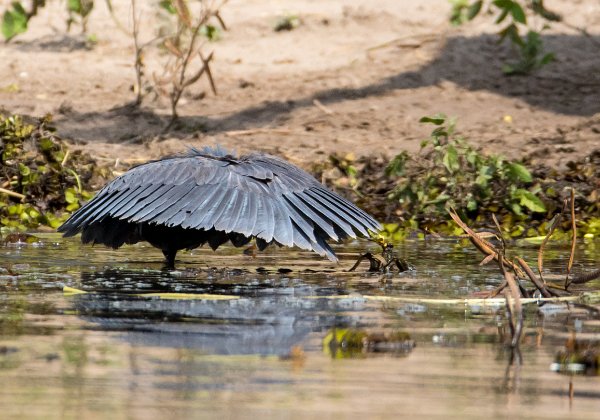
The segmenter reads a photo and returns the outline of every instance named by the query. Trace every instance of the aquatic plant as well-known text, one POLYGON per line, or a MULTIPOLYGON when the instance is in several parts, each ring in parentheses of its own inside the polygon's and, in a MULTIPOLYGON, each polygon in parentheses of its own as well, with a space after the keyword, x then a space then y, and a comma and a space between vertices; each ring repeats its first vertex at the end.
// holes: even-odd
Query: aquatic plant
POLYGON ((108 170, 99 168, 96 163, 89 155, 76 151, 70 152, 65 144, 55 133, 55 129, 51 125, 51 116, 48 115, 31 124, 24 122, 22 117, 15 115, 6 117, 0 114, 0 227, 3 231, 17 229, 22 230, 34 228, 44 225, 55 228, 61 224, 69 213, 79 208, 82 202, 92 197, 88 189, 91 181, 96 177, 104 177, 108 175, 108 170))

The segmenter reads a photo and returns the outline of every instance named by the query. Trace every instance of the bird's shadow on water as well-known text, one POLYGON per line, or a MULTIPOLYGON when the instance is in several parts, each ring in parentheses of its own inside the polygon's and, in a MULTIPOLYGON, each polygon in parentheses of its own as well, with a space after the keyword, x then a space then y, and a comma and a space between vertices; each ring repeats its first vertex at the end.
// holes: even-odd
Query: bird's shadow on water
MULTIPOLYGON (((345 101, 382 96, 394 91, 431 86, 446 80, 472 91, 488 91, 504 96, 518 98, 532 106, 567 115, 590 116, 600 112, 600 101, 596 92, 600 86, 600 74, 596 71, 600 66, 600 36, 566 35, 542 35, 545 50, 554 52, 557 59, 537 72, 527 76, 504 76, 501 70, 502 64, 516 60, 516 53, 509 45, 499 44, 497 35, 482 35, 474 37, 457 36, 448 38, 435 59, 418 69, 391 75, 371 84, 356 88, 340 88, 328 89, 303 97, 264 102, 221 117, 183 116, 176 127, 168 134, 182 137, 198 131, 216 134, 224 131, 263 127, 286 118, 290 113, 298 109, 313 106, 315 98, 326 105, 345 101)), ((85 140, 104 137, 102 132, 123 133, 114 138, 115 142, 135 140, 139 137, 150 136, 160 133, 171 119, 168 115, 159 115, 148 108, 139 108, 126 105, 104 111, 80 113, 74 110, 57 119, 61 126, 61 132, 71 138, 85 140)), ((397 53, 397 60, 402 60, 402 53, 397 53)))
POLYGON ((307 296, 338 294, 346 292, 344 288, 308 283, 301 280, 274 276, 262 276, 245 272, 233 277, 218 270, 208 270, 202 274, 187 272, 172 272, 156 270, 108 269, 107 270, 82 272, 78 286, 89 293, 74 295, 72 301, 78 315, 102 330, 123 332, 122 339, 137 345, 190 348, 200 348, 212 354, 287 354, 291 347, 316 330, 355 323, 350 316, 337 314, 331 306, 339 303, 327 300, 307 299, 307 296), (202 294, 201 300, 193 299, 187 294, 202 294), (178 293, 177 299, 169 299, 169 293, 178 293), (161 293, 151 296, 146 293, 161 293))

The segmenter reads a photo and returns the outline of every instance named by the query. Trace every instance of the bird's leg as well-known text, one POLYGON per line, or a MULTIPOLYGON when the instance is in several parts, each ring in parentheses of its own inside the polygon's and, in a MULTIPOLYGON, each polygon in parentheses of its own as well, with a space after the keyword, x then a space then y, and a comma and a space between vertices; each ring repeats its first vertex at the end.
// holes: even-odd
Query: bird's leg
POLYGON ((393 244, 385 244, 381 247, 383 247, 382 256, 385 261, 381 269, 382 272, 388 272, 390 268, 394 265, 398 268, 399 272, 403 272, 409 270, 407 262, 397 256, 393 249, 393 244))
POLYGON ((368 253, 366 254, 361 254, 353 266, 353 267, 348 270, 349 271, 351 272, 355 270, 366 256, 368 253))
POLYGON ((175 269, 175 259, 177 251, 177 250, 168 249, 164 249, 162 250, 164 257, 165 255, 165 268, 170 269, 175 269))
POLYGON ((398 268, 399 272, 403 272, 409 270, 409 267, 407 263, 402 259, 397 257, 393 257, 392 259, 387 262, 386 263, 382 268, 381 271, 383 272, 387 272, 389 268, 393 265, 394 265, 398 268))
POLYGON ((380 271, 381 263, 381 261, 375 256, 372 253, 368 252, 360 255, 358 259, 354 265, 349 271, 354 271, 363 260, 366 259, 369 261, 370 265, 368 272, 376 272, 380 271))
POLYGON ((369 253, 368 253, 367 257, 370 263, 369 272, 377 272, 381 271, 382 261, 375 256, 369 253))
POLYGON ((397 267, 398 267, 400 273, 401 272, 407 271, 409 270, 409 266, 407 262, 404 259, 398 258, 397 257, 395 262, 397 267))

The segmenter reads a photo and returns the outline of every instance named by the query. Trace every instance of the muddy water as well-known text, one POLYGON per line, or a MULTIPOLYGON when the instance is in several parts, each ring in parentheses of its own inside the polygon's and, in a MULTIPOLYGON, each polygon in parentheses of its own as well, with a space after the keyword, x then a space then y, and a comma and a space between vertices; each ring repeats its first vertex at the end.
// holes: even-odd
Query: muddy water
MULTIPOLYGON (((410 273, 383 277, 362 272, 347 273, 361 244, 336 249, 342 263, 336 266, 312 254, 273 249, 254 258, 242 255, 238 249, 200 250, 180 254, 177 272, 161 271, 162 255, 148 246, 131 246, 118 251, 80 246, 79 242, 46 235, 39 244, 0 246, 0 405, 2 418, 312 418, 383 418, 403 416, 479 418, 486 417, 594 418, 600 409, 600 378, 594 375, 560 375, 549 368, 573 331, 590 340, 600 339, 600 305, 527 304, 521 364, 510 364, 505 313, 501 307, 421 301, 417 298, 444 299, 463 297, 498 286, 501 278, 494 267, 478 267, 479 255, 466 243, 454 241, 408 241, 397 246, 398 253, 415 267, 410 273), (347 339, 352 331, 365 346, 356 347, 347 339), (88 293, 69 293, 65 286, 88 293)), ((600 243, 580 246, 575 271, 594 268, 600 254, 600 243)), ((546 252, 548 273, 559 273, 566 264, 567 248, 558 246, 546 252)), ((518 245, 529 261, 535 262, 536 248, 525 244, 518 245)))

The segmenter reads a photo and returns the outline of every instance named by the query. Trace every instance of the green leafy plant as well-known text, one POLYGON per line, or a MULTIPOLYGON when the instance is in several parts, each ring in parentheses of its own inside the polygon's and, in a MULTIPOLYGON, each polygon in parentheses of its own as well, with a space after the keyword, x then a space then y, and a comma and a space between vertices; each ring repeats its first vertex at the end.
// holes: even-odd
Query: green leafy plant
POLYGON ((554 60, 554 54, 544 50, 540 32, 547 27, 549 22, 557 22, 562 20, 561 16, 545 8, 543 0, 531 0, 527 1, 511 0, 492 0, 488 1, 480 0, 473 1, 465 0, 450 0, 452 5, 450 20, 454 25, 460 25, 475 18, 484 10, 495 16, 494 24, 505 25, 499 32, 500 41, 509 40, 519 54, 519 60, 513 63, 507 63, 501 68, 506 75, 526 74, 538 69, 554 60), (542 28, 534 29, 531 25, 528 15, 541 17, 546 22, 542 28))
POLYGON ((279 18, 273 26, 273 30, 276 32, 286 31, 290 31, 300 26, 301 22, 300 18, 297 16, 292 14, 288 14, 279 18))
POLYGON ((67 9, 68 13, 67 26, 67 31, 69 31, 73 23, 79 23, 82 29, 82 33, 87 33, 87 24, 89 16, 93 9, 94 5, 94 0, 67 0, 67 9))
POLYGON ((389 241, 398 241, 413 235, 422 237, 429 232, 459 235, 462 231, 449 221, 446 207, 454 206, 464 220, 478 227, 491 227, 490 215, 495 214, 501 222, 503 231, 512 237, 528 237, 531 242, 555 228, 553 238, 563 241, 570 240, 571 225, 565 220, 555 226, 548 216, 559 212, 571 190, 576 189, 574 203, 577 215, 577 233, 589 240, 600 235, 600 150, 596 150, 577 160, 567 163, 566 168, 549 167, 543 164, 532 165, 527 162, 510 161, 498 155, 484 153, 473 148, 467 141, 456 134, 454 121, 441 114, 422 118, 421 122, 435 126, 430 136, 424 140, 420 153, 401 152, 390 160, 383 156, 332 155, 328 162, 315 164, 313 171, 318 178, 341 194, 348 196, 360 206, 383 222, 382 236, 389 241))
POLYGON ((37 12, 38 8, 45 5, 45 0, 34 0, 31 5, 31 8, 28 12, 20 2, 16 1, 12 2, 9 8, 3 13, 1 29, 4 37, 8 42, 17 35, 26 32, 28 28, 28 22, 37 12))
POLYGON ((476 150, 461 137, 456 135, 454 121, 448 119, 443 115, 439 114, 432 117, 424 117, 419 121, 436 126, 429 137, 422 142, 419 154, 413 156, 404 151, 392 159, 386 169, 386 174, 395 180, 395 186, 389 195, 390 199, 396 200, 400 206, 399 214, 406 219, 414 219, 419 226, 437 223, 445 218, 446 208, 450 206, 459 209, 473 216, 485 211, 496 212, 502 211, 511 213, 519 218, 536 213, 546 213, 546 206, 539 196, 540 186, 533 183, 533 177, 529 170, 521 163, 507 160, 499 155, 487 155, 476 150))
POLYGON ((32 124, 26 124, 20 116, 11 116, 7 117, 0 115, 0 226, 1 230, 12 229, 26 230, 44 225, 55 228, 73 211, 79 208, 81 203, 92 197, 87 188, 94 177, 107 177, 108 171, 98 167, 90 157, 79 152, 70 152, 51 126, 51 117, 47 116, 32 124))
POLYGON ((210 24, 206 24, 200 27, 200 34, 204 37, 209 41, 213 42, 217 41, 222 38, 221 37, 221 29, 218 27, 214 25, 210 24))
MULTIPOLYGON (((46 5, 46 0, 32 0, 29 4, 30 8, 27 10, 21 1, 13 1, 8 9, 5 10, 2 19, 2 24, 1 28, 4 38, 9 41, 16 36, 27 31, 30 20, 37 15, 39 9, 46 5)), ((66 23, 68 32, 74 23, 79 23, 82 29, 82 33, 86 33, 88 18, 94 6, 94 0, 67 0, 66 4, 67 16, 66 23)), ((106 0, 110 7, 110 0, 106 0)))

